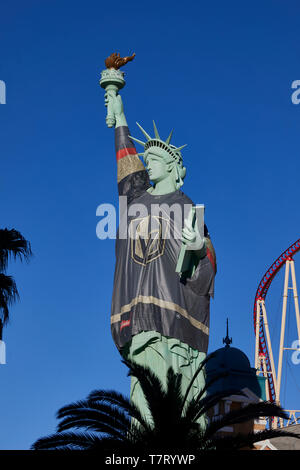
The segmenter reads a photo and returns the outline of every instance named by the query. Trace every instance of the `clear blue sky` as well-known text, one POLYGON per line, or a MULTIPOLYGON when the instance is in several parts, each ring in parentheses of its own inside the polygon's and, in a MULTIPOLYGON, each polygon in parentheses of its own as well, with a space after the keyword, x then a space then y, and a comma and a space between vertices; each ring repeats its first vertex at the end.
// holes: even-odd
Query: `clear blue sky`
MULTIPOLYGON (((129 380, 110 335, 110 310, 114 265, 114 241, 99 241, 96 236, 96 208, 100 203, 117 203, 116 172, 113 130, 106 127, 103 92, 98 83, 104 60, 111 52, 119 51, 123 56, 136 51, 136 59, 125 68, 127 84, 122 94, 131 132, 138 137, 137 121, 150 130, 154 118, 163 136, 174 128, 174 145, 189 144, 183 153, 187 174, 183 191, 196 202, 206 204, 206 219, 218 256, 215 300, 211 303, 210 351, 222 346, 227 315, 234 346, 243 349, 253 364, 254 340, 252 309, 256 288, 266 269, 280 253, 299 237, 299 153, 300 107, 291 103, 291 82, 300 78, 299 55, 300 5, 295 1, 193 1, 112 2, 65 0, 21 1, 1 2, 0 77, 7 85, 7 105, 0 105, 0 150, 1 154, 0 197, 1 227, 15 228, 31 241, 34 257, 29 264, 10 263, 9 273, 15 276, 22 300, 11 309, 11 322, 4 332, 7 349, 7 365, 0 366, 0 449, 28 449, 37 438, 53 432, 56 424, 55 413, 60 406, 85 396, 94 388, 116 389, 128 394, 129 380)), ((299 388, 288 388, 286 406, 300 409, 299 388)), ((274 314, 270 313, 270 323, 274 321, 280 300, 281 285, 272 292, 274 314)), ((300 365, 292 370, 300 384, 300 365)), ((291 326, 290 341, 296 339, 295 328, 291 326)))

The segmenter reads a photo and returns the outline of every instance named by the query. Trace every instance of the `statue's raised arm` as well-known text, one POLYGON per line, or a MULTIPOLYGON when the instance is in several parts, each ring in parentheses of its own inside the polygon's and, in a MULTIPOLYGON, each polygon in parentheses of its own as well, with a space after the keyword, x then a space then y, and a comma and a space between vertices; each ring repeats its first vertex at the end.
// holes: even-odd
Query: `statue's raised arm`
POLYGON ((132 140, 129 136, 129 129, 124 112, 123 101, 118 91, 125 86, 124 73, 118 69, 133 59, 135 55, 123 58, 118 53, 112 53, 105 61, 106 69, 102 72, 100 84, 105 90, 105 105, 107 108, 107 113, 106 122, 108 127, 115 127, 115 143, 117 163, 117 175, 119 194, 128 196, 129 200, 137 196, 140 192, 144 191, 151 186, 148 174, 137 152, 134 144, 132 140))

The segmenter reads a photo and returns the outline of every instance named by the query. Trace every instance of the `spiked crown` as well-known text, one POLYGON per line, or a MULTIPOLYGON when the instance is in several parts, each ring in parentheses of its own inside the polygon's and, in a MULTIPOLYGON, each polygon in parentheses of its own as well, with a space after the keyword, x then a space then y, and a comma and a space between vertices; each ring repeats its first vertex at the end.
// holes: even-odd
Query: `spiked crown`
POLYGON ((141 127, 139 123, 136 123, 148 141, 144 142, 129 135, 129 137, 144 147, 144 152, 137 154, 144 157, 144 154, 149 148, 154 147, 160 148, 167 152, 176 163, 182 166, 182 157, 180 152, 186 145, 186 144, 178 148, 170 144, 171 138, 172 138, 173 130, 171 132, 165 142, 160 137, 157 128, 153 120, 154 134, 155 132, 155 138, 153 138, 141 127))

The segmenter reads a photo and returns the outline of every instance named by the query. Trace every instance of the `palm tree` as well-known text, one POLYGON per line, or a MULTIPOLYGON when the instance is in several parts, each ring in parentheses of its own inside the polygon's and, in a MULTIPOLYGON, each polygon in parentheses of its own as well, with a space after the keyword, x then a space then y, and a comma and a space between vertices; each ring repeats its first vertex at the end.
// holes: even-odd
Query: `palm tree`
POLYGON ((30 244, 21 234, 21 233, 14 229, 0 229, 0 341, 2 337, 3 326, 9 321, 9 306, 19 298, 18 290, 14 279, 10 276, 6 275, 7 266, 10 258, 24 260, 28 261, 32 253, 30 244))
POLYGON ((275 416, 288 418, 282 408, 272 403, 264 402, 248 405, 241 409, 230 412, 221 418, 208 424, 204 430, 199 424, 199 418, 204 415, 223 398, 233 393, 242 393, 235 390, 230 390, 210 395, 206 393, 210 386, 217 378, 212 379, 194 398, 189 399, 189 393, 196 377, 210 357, 208 356, 196 372, 184 394, 181 389, 182 376, 169 368, 167 375, 166 390, 157 376, 148 368, 129 361, 123 361, 129 368, 129 375, 135 376, 139 381, 152 417, 151 422, 147 421, 135 404, 122 394, 112 390, 96 390, 90 393, 87 399, 76 402, 61 408, 56 415, 60 421, 55 434, 39 439, 33 444, 32 449, 39 450, 96 450, 125 452, 134 455, 138 449, 139 454, 156 451, 172 452, 230 449, 249 448, 255 442, 273 437, 296 435, 279 430, 270 430, 227 438, 216 437, 216 433, 223 427, 255 419, 262 416, 266 417, 275 416))

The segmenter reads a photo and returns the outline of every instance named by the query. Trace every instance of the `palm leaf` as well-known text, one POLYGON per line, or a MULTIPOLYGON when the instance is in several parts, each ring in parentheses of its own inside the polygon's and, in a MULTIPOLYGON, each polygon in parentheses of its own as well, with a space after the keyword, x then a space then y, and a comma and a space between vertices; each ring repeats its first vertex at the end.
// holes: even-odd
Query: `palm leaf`
POLYGON ((204 398, 200 399, 197 397, 191 400, 188 405, 185 412, 185 416, 189 419, 195 421, 199 419, 201 415, 205 415, 207 412, 209 410, 219 403, 223 399, 231 395, 243 395, 243 392, 237 389, 228 389, 223 391, 214 393, 215 394, 205 396, 204 398))
POLYGON ((72 428, 83 428, 101 433, 106 433, 114 437, 121 439, 125 436, 126 437, 130 424, 130 419, 122 414, 118 409, 110 407, 104 412, 94 407, 93 409, 82 409, 74 410, 69 416, 65 418, 59 423, 58 428, 59 432, 65 431, 72 428))
POLYGON ((70 433, 56 433, 46 437, 38 439, 31 447, 34 450, 82 450, 89 449, 96 446, 100 444, 101 437, 91 433, 86 432, 80 433, 68 432, 70 433))
POLYGON ((136 437, 140 433, 140 429, 130 421, 133 414, 137 418, 141 419, 140 423, 145 431, 150 429, 146 422, 144 423, 137 408, 125 397, 120 394, 109 392, 105 392, 100 390, 90 393, 90 398, 72 403, 62 408, 57 412, 57 416, 61 421, 58 426, 58 431, 62 432, 72 428, 84 428, 101 433, 106 433, 108 436, 120 439, 124 439, 136 437), (124 403, 127 407, 120 406, 120 402, 124 403), (104 402, 111 402, 114 404, 108 403, 104 402))
POLYGON ((182 374, 175 373, 173 369, 170 367, 167 372, 167 388, 165 396, 165 402, 164 411, 168 413, 173 417, 172 422, 180 420, 182 415, 181 411, 181 407, 183 399, 182 390, 182 374))
POLYGON ((205 438, 209 439, 218 431, 224 427, 239 423, 244 422, 261 417, 276 416, 286 419, 288 418, 287 415, 282 408, 274 403, 266 402, 260 402, 258 403, 252 403, 240 409, 231 411, 225 415, 221 418, 212 422, 206 430, 205 434, 205 438))
POLYGON ((161 403, 165 401, 166 392, 165 391, 162 383, 156 374, 148 367, 143 366, 128 360, 121 361, 128 366, 129 370, 128 375, 133 376, 137 378, 140 385, 143 393, 150 413, 152 417, 154 426, 156 426, 161 420, 161 403))
POLYGON ((217 449, 238 449, 244 447, 251 447, 254 442, 281 435, 297 437, 294 433, 279 431, 274 436, 274 430, 220 438, 216 433, 225 426, 248 421, 259 417, 274 416, 287 417, 281 407, 267 402, 259 402, 231 412, 216 421, 212 422, 203 430, 197 420, 216 404, 229 395, 243 393, 238 390, 225 390, 219 393, 204 396, 203 388, 196 396, 188 400, 188 393, 182 394, 182 375, 177 373, 172 369, 168 369, 165 388, 159 378, 147 367, 141 366, 130 361, 123 361, 129 368, 129 374, 137 378, 145 397, 152 418, 151 422, 147 424, 146 419, 136 405, 123 395, 112 390, 108 391, 98 390, 91 392, 86 400, 81 400, 61 408, 56 415, 60 420, 57 433, 38 440, 33 445, 33 449, 46 449, 67 450, 71 449, 118 450, 130 451, 136 449, 140 452, 177 451, 197 451, 217 449), (71 432, 75 429, 83 429, 85 432, 71 432), (182 414, 184 398, 187 403, 182 414))
POLYGON ((7 323, 9 318, 9 307, 13 302, 19 298, 19 295, 16 284, 13 278, 2 273, 0 273, 0 317, 2 320, 3 324, 7 323))
POLYGON ((205 359, 202 361, 192 378, 187 388, 183 399, 182 408, 181 412, 183 412, 183 409, 186 403, 188 396, 193 385, 196 379, 200 373, 204 368, 208 361, 215 357, 215 353, 210 353, 212 354, 207 355, 205 359))
POLYGON ((10 257, 12 257, 15 259, 24 260, 28 261, 32 254, 30 242, 27 241, 21 234, 21 233, 14 229, 0 229, 0 271, 5 271, 10 257))
POLYGON ((135 419, 145 430, 150 429, 149 425, 142 415, 138 407, 128 398, 122 394, 116 391, 112 390, 104 391, 106 390, 96 390, 89 393, 88 400, 91 402, 95 401, 96 402, 102 402, 117 406, 121 408, 128 413, 128 415, 135 419))

